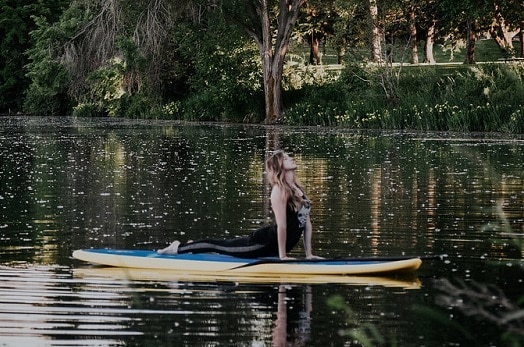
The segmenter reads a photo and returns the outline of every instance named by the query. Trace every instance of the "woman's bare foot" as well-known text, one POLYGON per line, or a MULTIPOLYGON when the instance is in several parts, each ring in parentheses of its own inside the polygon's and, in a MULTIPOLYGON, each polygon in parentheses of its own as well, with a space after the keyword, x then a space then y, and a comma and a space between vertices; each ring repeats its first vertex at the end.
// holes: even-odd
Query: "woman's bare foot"
POLYGON ((180 241, 173 241, 168 247, 161 249, 156 252, 159 254, 171 254, 176 255, 178 252, 178 248, 180 244, 180 241))

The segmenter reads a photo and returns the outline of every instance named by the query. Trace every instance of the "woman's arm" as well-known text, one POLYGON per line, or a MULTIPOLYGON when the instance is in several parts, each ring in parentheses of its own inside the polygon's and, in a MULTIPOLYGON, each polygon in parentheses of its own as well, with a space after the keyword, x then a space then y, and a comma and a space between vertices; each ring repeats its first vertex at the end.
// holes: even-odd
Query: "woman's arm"
POLYGON ((308 215, 307 219, 304 232, 304 247, 306 258, 308 258, 312 257, 311 243, 312 235, 312 225, 310 219, 308 215))
POLYGON ((275 219, 277 226, 277 234, 279 254, 280 259, 288 258, 286 249, 287 233, 286 206, 287 202, 283 190, 279 187, 275 185, 272 190, 271 195, 271 205, 274 213, 275 219))
POLYGON ((314 256, 312 253, 311 241, 312 239, 312 224, 309 216, 308 215, 304 232, 304 246, 305 254, 307 259, 322 259, 322 257, 314 256))

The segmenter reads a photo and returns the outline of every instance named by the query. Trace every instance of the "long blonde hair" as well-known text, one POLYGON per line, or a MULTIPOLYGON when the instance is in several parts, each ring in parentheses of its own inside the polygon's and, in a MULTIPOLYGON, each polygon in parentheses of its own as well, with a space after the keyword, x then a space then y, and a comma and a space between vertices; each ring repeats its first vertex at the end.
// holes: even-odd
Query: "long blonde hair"
MULTIPOLYGON (((294 210, 298 210, 303 201, 302 197, 297 196, 293 187, 289 184, 285 178, 285 171, 283 168, 284 157, 286 153, 281 150, 276 150, 266 161, 266 169, 267 175, 269 182, 272 187, 276 185, 280 187, 283 190, 286 201, 296 209, 294 210)), ((305 194, 302 186, 298 182, 294 175, 294 184, 305 194)))

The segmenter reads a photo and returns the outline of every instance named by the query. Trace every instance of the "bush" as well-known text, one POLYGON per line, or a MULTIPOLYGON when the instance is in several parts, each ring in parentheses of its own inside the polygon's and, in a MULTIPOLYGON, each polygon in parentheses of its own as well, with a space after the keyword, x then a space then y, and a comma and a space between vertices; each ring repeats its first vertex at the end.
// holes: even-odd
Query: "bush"
POLYGON ((72 116, 77 117, 96 117, 100 115, 98 107, 95 104, 91 103, 81 103, 75 106, 74 105, 72 112, 72 116))
POLYGON ((380 70, 351 65, 345 68, 339 79, 333 82, 304 88, 302 93, 293 93, 294 98, 286 114, 286 122, 292 124, 315 125, 331 125, 361 128, 374 128, 461 131, 503 131, 515 133, 524 133, 524 120, 522 116, 524 101, 523 66, 511 65, 487 64, 488 65, 447 67, 421 67, 405 68, 400 74, 398 84, 393 84, 398 99, 393 101, 386 96, 381 84, 383 77, 380 70))
POLYGON ((24 110, 29 113, 40 116, 59 115, 68 115, 71 111, 71 101, 68 94, 68 89, 71 78, 65 67, 56 59, 63 44, 67 39, 77 28, 78 24, 67 20, 51 25, 42 17, 34 18, 37 28, 30 33, 35 45, 27 51, 30 62, 27 66, 28 71, 27 75, 31 81, 27 91, 24 103, 24 110))

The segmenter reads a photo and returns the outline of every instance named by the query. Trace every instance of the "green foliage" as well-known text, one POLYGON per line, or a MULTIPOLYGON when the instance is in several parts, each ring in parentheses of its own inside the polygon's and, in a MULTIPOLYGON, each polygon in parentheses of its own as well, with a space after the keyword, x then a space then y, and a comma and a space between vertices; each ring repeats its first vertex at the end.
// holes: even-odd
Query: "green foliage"
POLYGON ((15 95, 23 90, 20 85, 21 81, 25 79, 23 75, 21 62, 23 62, 23 55, 24 49, 27 44, 27 38, 24 34, 25 20, 27 21, 28 15, 25 11, 13 7, 6 1, 0 2, 0 34, 2 38, 0 42, 0 112, 5 112, 10 109, 18 107, 16 100, 15 95))
MULTIPOLYGON (((27 110, 34 114, 45 115, 64 114, 72 111, 73 115, 98 116, 116 116, 148 118, 159 117, 160 98, 155 91, 156 65, 152 63, 154 56, 153 50, 145 52, 139 48, 137 42, 145 35, 142 31, 137 39, 133 30, 138 19, 143 20, 145 14, 144 9, 150 3, 114 2, 103 6, 85 1, 74 1, 62 14, 58 22, 49 24, 44 18, 35 18, 39 28, 31 33, 35 46, 28 51, 32 62, 28 65, 31 82, 25 104, 27 110), (100 18, 103 15, 109 16, 115 25, 110 25, 100 18), (125 7, 122 16, 119 11, 125 7)), ((159 21, 160 16, 157 12, 155 19, 159 21)))
POLYGON ((39 116, 52 115, 68 115, 70 112, 70 100, 67 94, 67 87, 69 83, 69 75, 63 66, 46 56, 33 65, 35 68, 29 74, 33 79, 26 96, 24 105, 24 109, 31 114, 39 116), (36 68, 41 65, 40 69, 36 68))
POLYGON ((488 64, 475 66, 460 66, 451 68, 423 67, 406 68, 400 75, 397 103, 391 104, 384 94, 376 74, 376 70, 353 65, 348 66, 337 81, 312 88, 306 88, 302 96, 294 100, 286 115, 287 123, 311 125, 315 124, 344 126, 360 128, 383 128, 456 131, 501 131, 515 133, 524 133, 524 101, 523 65, 488 64))
POLYGON ((186 64, 188 94, 181 98, 178 110, 180 116, 187 120, 242 121, 260 121, 264 110, 260 68, 257 48, 245 34, 223 20, 220 13, 213 11, 209 16, 208 21, 203 24, 195 25, 182 25, 178 27, 174 35, 178 38, 177 45, 180 58, 186 64))
POLYGON ((28 112, 35 115, 64 115, 68 113, 70 107, 67 92, 67 88, 69 84, 69 75, 64 67, 51 56, 49 47, 52 37, 44 37, 49 34, 44 27, 43 19, 38 20, 41 29, 34 31, 32 34, 38 44, 29 51, 31 62, 28 66, 28 76, 31 80, 23 108, 28 112), (43 36, 41 40, 39 36, 43 36))
POLYGON ((107 66, 96 70, 89 75, 87 80, 88 84, 89 93, 85 101, 87 105, 96 105, 99 115, 103 115, 105 113, 112 117, 118 116, 122 114, 122 98, 126 93, 122 84, 123 76, 126 66, 125 61, 116 58, 107 66))
POLYGON ((61 0, 55 1, 45 0, 36 2, 25 0, 14 1, 10 0, 0 0, 0 112, 22 112, 23 97, 30 79, 26 76, 26 65, 29 61, 26 52, 32 45, 30 33, 36 26, 33 17, 38 16, 45 17, 47 21, 52 21, 56 20, 61 12, 65 1, 61 0))
MULTIPOLYGON (((126 85, 128 75, 139 70, 143 60, 138 55, 137 51, 128 46, 124 59, 115 58, 106 66, 96 70, 90 74, 87 78, 89 94, 86 94, 85 99, 73 108, 73 116, 103 116, 118 117, 122 116, 132 118, 159 118, 161 114, 159 100, 153 98, 147 90, 143 91, 136 85, 126 85)), ((123 44, 130 45, 128 41, 123 44)))
POLYGON ((72 111, 72 115, 76 117, 96 117, 100 115, 99 113, 100 111, 97 105, 96 105, 92 103, 80 103, 75 106, 74 106, 72 111))
MULTIPOLYGON (((0 4, 0 33, 2 37, 0 55, 0 111, 19 110, 23 99, 26 112, 42 115, 68 114, 137 117, 164 117, 194 120, 259 122, 264 118, 264 104, 260 57, 257 47, 236 22, 249 7, 245 2, 227 1, 220 6, 207 6, 208 2, 188 1, 173 7, 168 1, 64 1, 43 0, 38 2, 2 0, 0 4)), ((308 2, 311 16, 304 16, 299 38, 314 27, 313 13, 321 11, 327 23, 324 34, 330 39, 323 49, 347 51, 345 56, 353 61, 342 70, 307 65, 307 46, 298 39, 288 54, 284 72, 284 122, 291 124, 342 126, 357 128, 390 128, 432 130, 523 132, 523 65, 441 66, 402 67, 365 65, 369 54, 367 46, 368 13, 359 1, 308 2)), ((496 60, 501 55, 492 40, 478 41, 477 60, 496 60)), ((448 0, 441 9, 425 6, 419 15, 422 23, 452 6, 448 0)), ((403 25, 389 23, 395 27, 394 53, 398 52, 407 30, 403 25)), ((453 18, 439 17, 441 22, 449 21, 441 30, 456 38, 461 26, 453 26, 453 18)), ((379 1, 380 6, 398 17, 401 9, 379 1)), ((455 53, 455 61, 462 60, 463 52, 455 53)), ((481 17, 489 12, 482 10, 473 17, 481 17)), ((503 3, 514 10, 516 2, 503 3)), ((442 53, 444 48, 436 45, 436 54, 442 53)), ((447 60, 453 58, 448 53, 439 57, 447 60)), ((505 10, 510 21, 517 18, 505 10)), ((335 54, 327 61, 336 62, 335 54)), ((394 61, 403 60, 398 53, 394 61)))
POLYGON ((82 8, 76 7, 69 7, 56 23, 50 23, 45 16, 33 18, 37 26, 31 33, 32 46, 27 52, 29 59, 27 67, 27 75, 31 82, 28 87, 24 105, 26 111, 35 115, 68 115, 71 111, 71 103, 68 91, 71 76, 59 58, 63 53, 64 44, 76 33, 85 21, 85 14, 82 8))

